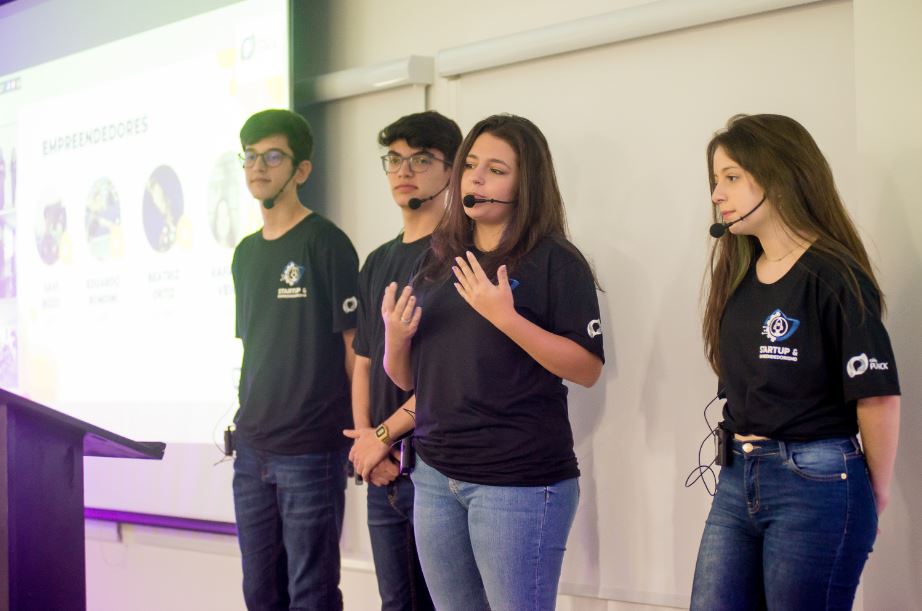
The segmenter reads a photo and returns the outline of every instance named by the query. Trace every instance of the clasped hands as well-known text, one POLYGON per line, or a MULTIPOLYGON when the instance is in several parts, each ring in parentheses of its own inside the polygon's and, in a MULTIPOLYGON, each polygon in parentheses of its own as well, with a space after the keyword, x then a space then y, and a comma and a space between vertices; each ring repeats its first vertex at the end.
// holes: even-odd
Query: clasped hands
POLYGON ((363 480, 367 481, 376 486, 381 486, 389 484, 399 476, 400 470, 398 465, 387 458, 392 449, 389 445, 383 443, 376 437, 374 428, 368 427, 353 429, 344 430, 344 435, 354 440, 353 444, 348 457, 353 464, 356 474, 361 476, 363 480))

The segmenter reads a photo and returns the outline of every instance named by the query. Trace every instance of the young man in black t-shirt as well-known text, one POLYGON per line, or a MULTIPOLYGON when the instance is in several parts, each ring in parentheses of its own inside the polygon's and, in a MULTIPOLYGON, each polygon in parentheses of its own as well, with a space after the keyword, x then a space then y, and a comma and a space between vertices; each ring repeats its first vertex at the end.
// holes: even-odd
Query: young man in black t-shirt
POLYGON ((235 417, 234 502, 243 567, 243 593, 249 609, 342 609, 342 596, 338 586, 340 570, 339 541, 343 518, 348 443, 339 432, 351 422, 348 372, 352 372, 356 298, 357 256, 347 236, 327 219, 303 206, 296 191, 311 173, 312 134, 304 118, 287 110, 267 110, 251 116, 241 130, 242 160, 250 193, 260 202, 264 228, 242 240, 235 250, 232 266, 236 299, 236 331, 245 348, 239 390, 240 408, 235 417))
POLYGON ((402 213, 403 231, 394 239, 382 245, 369 255, 360 273, 358 325, 354 343, 356 362, 353 377, 353 416, 356 428, 345 433, 356 442, 350 455, 358 471, 371 483, 367 496, 369 529, 383 611, 433 609, 415 550, 412 522, 414 491, 410 478, 400 474, 396 452, 390 451, 389 421, 403 421, 402 429, 412 428, 416 397, 392 384, 383 368, 384 334, 381 306, 384 290, 390 282, 407 283, 420 258, 429 246, 429 237, 441 218, 453 159, 462 137, 457 124, 436 112, 430 111, 405 116, 380 131, 378 142, 388 150, 381 158, 392 196, 402 213))

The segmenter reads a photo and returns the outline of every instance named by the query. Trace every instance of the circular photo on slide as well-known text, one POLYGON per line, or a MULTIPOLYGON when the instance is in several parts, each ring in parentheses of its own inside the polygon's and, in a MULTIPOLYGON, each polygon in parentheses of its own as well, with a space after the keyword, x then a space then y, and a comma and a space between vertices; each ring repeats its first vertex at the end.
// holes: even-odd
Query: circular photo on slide
POLYGON ((56 196, 43 198, 46 203, 40 207, 35 229, 37 246, 40 257, 45 264, 52 265, 59 261, 66 253, 68 245, 66 234, 67 224, 67 218, 66 211, 60 198, 56 196))
POLYGON ((167 252, 177 240, 177 231, 182 219, 184 207, 182 188, 180 181, 175 171, 168 166, 164 165, 154 170, 146 184, 143 199, 143 222, 146 235, 149 242, 153 249, 158 252, 167 252))
POLYGON ((94 181, 87 199, 85 219, 85 225, 88 247, 93 256, 98 260, 103 261, 118 258, 122 255, 124 249, 123 236, 121 226, 119 197, 110 179, 104 177, 94 181))
POLYGON ((219 245, 230 248, 234 248, 242 236, 243 226, 241 214, 242 191, 245 184, 236 153, 227 152, 221 155, 214 164, 209 181, 208 192, 208 205, 209 225, 213 237, 219 245))

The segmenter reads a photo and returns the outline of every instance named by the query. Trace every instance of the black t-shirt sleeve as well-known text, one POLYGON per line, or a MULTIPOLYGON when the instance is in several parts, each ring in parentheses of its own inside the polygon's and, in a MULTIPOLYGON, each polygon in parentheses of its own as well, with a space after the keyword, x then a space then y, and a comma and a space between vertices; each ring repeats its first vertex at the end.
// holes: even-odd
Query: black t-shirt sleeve
POLYGON ((552 267, 549 280, 550 314, 551 331, 575 342, 604 361, 603 341, 599 307, 595 284, 591 271, 585 262, 568 255, 559 266, 552 267))
POLYGON ((231 265, 231 272, 235 290, 235 337, 243 339, 245 331, 243 328, 244 315, 243 310, 243 299, 238 286, 241 275, 240 267, 242 258, 241 249, 245 247, 245 241, 239 244, 234 252, 231 265))
POLYGON ((321 242, 318 254, 322 261, 321 269, 325 270, 324 284, 328 292, 332 311, 333 333, 355 328, 358 305, 357 287, 358 279, 358 257, 349 239, 341 230, 331 225, 325 239, 321 242))
POLYGON ((881 320, 880 296, 870 281, 861 272, 857 273, 864 308, 851 290, 844 286, 838 290, 831 301, 837 337, 841 338, 838 348, 844 400, 849 401, 869 397, 901 394, 895 360, 889 336, 881 320))
POLYGON ((358 303, 356 313, 357 317, 356 332, 353 342, 353 348, 357 356, 370 357, 369 339, 368 335, 371 329, 370 317, 375 311, 375 304, 371 304, 372 293, 370 289, 371 277, 371 267, 373 254, 368 257, 359 274, 357 292, 358 303))

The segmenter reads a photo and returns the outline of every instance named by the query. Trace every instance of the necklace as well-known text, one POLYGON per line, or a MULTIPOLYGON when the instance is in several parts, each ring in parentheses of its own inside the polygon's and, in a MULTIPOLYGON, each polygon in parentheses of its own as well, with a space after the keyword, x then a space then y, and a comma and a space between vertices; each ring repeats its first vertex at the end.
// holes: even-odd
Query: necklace
POLYGON ((773 259, 768 257, 766 251, 765 253, 764 249, 762 254, 766 261, 773 263, 779 262, 783 260, 793 253, 799 246, 795 246, 787 252, 782 256, 778 258, 773 259))

